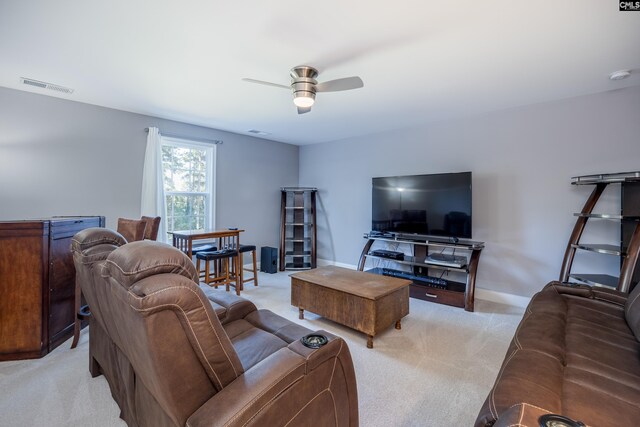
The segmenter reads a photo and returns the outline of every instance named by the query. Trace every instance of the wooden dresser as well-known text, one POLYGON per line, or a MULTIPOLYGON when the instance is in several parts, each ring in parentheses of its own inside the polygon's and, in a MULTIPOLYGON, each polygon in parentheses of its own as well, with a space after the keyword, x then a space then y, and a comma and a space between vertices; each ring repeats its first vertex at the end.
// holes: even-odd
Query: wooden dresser
POLYGON ((0 221, 0 361, 42 357, 72 336, 75 317, 74 309, 75 277, 75 270, 70 249, 71 239, 78 231, 91 227, 104 227, 104 216, 90 217, 56 217, 40 220, 12 221, 0 221))

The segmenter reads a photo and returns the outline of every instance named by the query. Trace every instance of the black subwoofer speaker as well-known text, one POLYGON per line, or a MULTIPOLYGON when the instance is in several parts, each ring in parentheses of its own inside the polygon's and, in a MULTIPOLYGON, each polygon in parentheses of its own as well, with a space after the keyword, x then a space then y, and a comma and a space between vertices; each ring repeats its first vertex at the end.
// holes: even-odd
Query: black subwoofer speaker
POLYGON ((277 261, 278 257, 278 249, 271 247, 261 247, 261 262, 260 271, 273 274, 278 271, 277 261))

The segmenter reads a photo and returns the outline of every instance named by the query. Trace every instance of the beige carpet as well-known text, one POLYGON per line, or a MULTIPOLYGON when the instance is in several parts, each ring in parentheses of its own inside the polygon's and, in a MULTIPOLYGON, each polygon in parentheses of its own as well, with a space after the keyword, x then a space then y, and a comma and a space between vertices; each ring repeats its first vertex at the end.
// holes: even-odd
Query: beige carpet
MULTIPOLYGON (((291 306, 288 273, 266 274, 260 273, 260 287, 247 286, 243 296, 251 300, 260 308, 267 308, 310 329, 324 329, 342 337, 348 342, 354 361, 357 377, 361 426, 471 426, 496 376, 507 347, 522 315, 523 309, 480 300, 476 300, 476 312, 469 313, 457 308, 411 299, 410 314, 402 321, 402 330, 389 329, 374 339, 374 349, 366 349, 366 336, 309 313, 300 322, 297 309, 291 306)), ((78 349, 69 350, 70 340, 42 359, 0 363, 0 426, 125 426, 119 418, 119 409, 112 399, 104 377, 92 379, 88 371, 88 330, 84 329, 78 349)))

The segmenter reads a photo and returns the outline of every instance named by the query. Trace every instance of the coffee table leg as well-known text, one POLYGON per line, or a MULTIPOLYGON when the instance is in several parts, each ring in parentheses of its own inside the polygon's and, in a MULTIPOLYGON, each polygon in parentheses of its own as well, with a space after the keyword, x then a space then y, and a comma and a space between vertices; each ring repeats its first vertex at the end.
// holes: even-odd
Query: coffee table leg
POLYGON ((396 329, 400 330, 401 328, 401 320, 398 320, 395 325, 395 329, 396 329))
POLYGON ((373 336, 371 335, 367 335, 367 348, 373 348, 373 336))
POLYGON ((304 309, 300 308, 299 309, 299 319, 304 319, 304 309))

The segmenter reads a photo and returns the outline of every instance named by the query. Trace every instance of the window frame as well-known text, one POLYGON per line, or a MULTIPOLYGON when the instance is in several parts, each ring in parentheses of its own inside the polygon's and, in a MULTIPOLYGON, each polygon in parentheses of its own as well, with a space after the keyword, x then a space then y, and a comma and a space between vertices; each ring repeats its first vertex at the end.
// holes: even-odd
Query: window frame
POLYGON ((215 173, 216 167, 216 149, 217 145, 204 142, 195 141, 184 138, 161 136, 161 151, 164 146, 168 146, 192 149, 194 148, 206 150, 206 158, 205 172, 206 188, 204 192, 172 191, 167 191, 164 187, 164 161, 162 167, 162 178, 165 209, 165 213, 167 232, 180 231, 192 231, 190 230, 170 230, 170 225, 172 226, 174 215, 171 216, 172 222, 169 222, 168 205, 166 201, 167 195, 177 196, 182 195, 201 195, 208 196, 205 205, 205 229, 215 229, 216 218, 215 211, 216 185, 216 177, 215 173))

